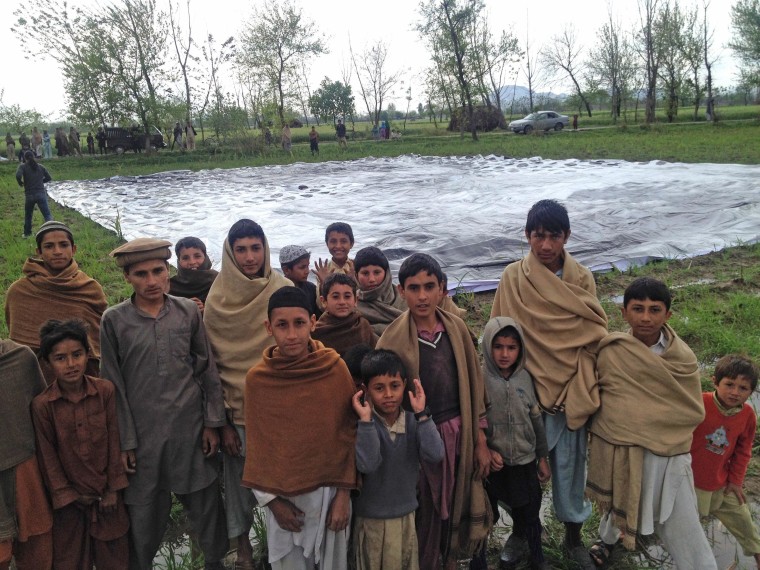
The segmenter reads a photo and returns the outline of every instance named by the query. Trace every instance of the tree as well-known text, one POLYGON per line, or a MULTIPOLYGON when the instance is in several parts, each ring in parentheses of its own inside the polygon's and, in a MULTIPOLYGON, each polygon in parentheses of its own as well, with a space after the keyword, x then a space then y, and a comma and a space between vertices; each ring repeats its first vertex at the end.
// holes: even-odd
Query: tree
POLYGON ((320 84, 320 87, 314 91, 309 101, 311 112, 326 122, 331 119, 334 125, 339 117, 352 117, 354 113, 354 97, 350 85, 337 81, 333 82, 326 76, 320 84))
POLYGON ((737 0, 731 10, 731 14, 733 30, 733 40, 729 42, 729 46, 744 63, 756 71, 760 66, 760 0, 737 0))
POLYGON ((666 114, 669 122, 673 122, 677 116, 679 104, 679 94, 682 88, 688 68, 687 54, 688 34, 687 30, 691 30, 695 24, 695 13, 685 13, 677 0, 667 1, 658 14, 654 27, 657 40, 661 48, 658 72, 665 92, 666 108, 666 114))
POLYGON ((29 130, 32 127, 44 123, 47 117, 34 109, 23 109, 17 104, 7 106, 2 103, 2 92, 0 92, 0 126, 4 130, 17 134, 23 131, 29 130))
POLYGON ((653 123, 655 119, 657 81, 662 52, 661 43, 657 36, 656 25, 658 0, 639 0, 638 7, 639 11, 640 25, 637 36, 638 50, 645 63, 645 87, 646 91, 645 114, 646 123, 653 123))
POLYGON ((706 116, 708 121, 715 121, 714 101, 712 78, 712 66, 717 61, 709 56, 711 48, 712 50, 714 36, 713 31, 709 26, 707 14, 710 3, 709 1, 703 1, 703 18, 702 31, 704 35, 702 45, 704 51, 703 55, 706 72, 706 89, 707 93, 706 110, 706 116))
POLYGON ((278 115, 281 124, 285 124, 284 110, 287 102, 295 92, 296 75, 308 58, 328 52, 324 39, 317 33, 315 24, 304 19, 302 11, 294 6, 290 0, 266 0, 261 10, 256 10, 242 32, 238 64, 264 76, 276 94, 278 115))
POLYGON ((380 117, 385 99, 399 81, 401 75, 401 71, 388 71, 386 60, 388 53, 388 46, 383 40, 379 40, 374 44, 368 47, 361 54, 355 55, 350 42, 349 47, 354 68, 360 87, 360 94, 366 106, 370 121, 376 126, 380 123, 380 117))
POLYGON ((461 106, 465 108, 473 141, 478 140, 477 126, 473 116, 473 93, 476 82, 473 76, 477 57, 470 32, 475 26, 478 18, 484 7, 483 0, 428 0, 419 5, 421 18, 416 27, 439 57, 439 67, 451 72, 456 81, 461 106))
POLYGON ((579 80, 583 72, 581 54, 584 48, 579 44, 574 27, 570 25, 565 27, 560 35, 553 36, 550 43, 545 47, 541 54, 541 60, 545 68, 556 73, 563 72, 572 82, 576 93, 585 106, 588 117, 592 116, 590 104, 584 96, 579 80))
POLYGON ((194 44, 192 33, 192 28, 190 14, 190 0, 186 0, 187 21, 186 23, 187 29, 186 38, 185 38, 176 14, 180 8, 174 6, 173 2, 169 2, 170 28, 175 52, 177 59, 183 78, 185 90, 185 101, 186 107, 185 116, 185 120, 189 122, 191 118, 192 100, 190 81, 190 65, 198 59, 189 55, 194 44))
POLYGON ((201 50, 207 67, 208 81, 204 100, 200 109, 201 129, 203 133, 203 118, 210 103, 213 103, 211 115, 214 132, 216 137, 224 136, 228 133, 223 120, 224 110, 226 106, 225 97, 221 85, 219 77, 220 66, 232 60, 234 56, 234 38, 230 37, 217 46, 212 34, 208 34, 206 43, 201 50))

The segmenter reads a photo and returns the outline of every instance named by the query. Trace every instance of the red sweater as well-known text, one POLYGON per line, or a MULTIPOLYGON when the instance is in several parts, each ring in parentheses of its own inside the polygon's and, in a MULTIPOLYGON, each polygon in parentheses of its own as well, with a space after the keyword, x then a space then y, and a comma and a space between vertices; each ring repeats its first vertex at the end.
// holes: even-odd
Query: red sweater
POLYGON ((733 416, 724 415, 715 404, 713 393, 702 393, 705 410, 705 420, 695 429, 691 450, 694 479, 696 488, 707 491, 714 491, 722 488, 731 483, 741 486, 751 457, 752 445, 756 428, 756 416, 751 406, 745 403, 741 411, 733 416))

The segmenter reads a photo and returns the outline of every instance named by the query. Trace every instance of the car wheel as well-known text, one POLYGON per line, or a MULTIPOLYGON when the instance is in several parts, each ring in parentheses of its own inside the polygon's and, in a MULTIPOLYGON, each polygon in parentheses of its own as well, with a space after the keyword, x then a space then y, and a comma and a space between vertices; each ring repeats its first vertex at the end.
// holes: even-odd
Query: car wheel
POLYGON ((115 153, 118 155, 120 155, 124 153, 125 151, 125 147, 122 145, 117 145, 114 149, 115 153))
POLYGON ((563 123, 559 122, 555 124, 554 129, 556 131, 560 131, 562 130, 564 126, 563 123))
POLYGON ((526 125, 523 130, 524 135, 528 135, 533 131, 533 127, 529 125, 526 125))

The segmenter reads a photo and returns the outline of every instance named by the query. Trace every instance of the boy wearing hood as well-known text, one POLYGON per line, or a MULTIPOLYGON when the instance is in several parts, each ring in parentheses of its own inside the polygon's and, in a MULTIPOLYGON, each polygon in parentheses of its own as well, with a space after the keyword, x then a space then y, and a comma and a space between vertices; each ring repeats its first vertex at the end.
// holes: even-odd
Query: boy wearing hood
POLYGON ((546 564, 541 545, 541 523, 539 517, 541 505, 541 485, 550 479, 551 473, 548 462, 548 447, 544 426, 532 376, 524 367, 526 358, 521 327, 510 317, 494 317, 485 326, 482 348, 484 356, 483 375, 491 405, 487 412, 488 427, 486 433, 491 460, 491 470, 486 487, 495 517, 498 521, 498 501, 503 502, 511 508, 513 531, 500 555, 500 563, 506 567, 515 567, 529 550, 531 568, 545 568, 546 564))

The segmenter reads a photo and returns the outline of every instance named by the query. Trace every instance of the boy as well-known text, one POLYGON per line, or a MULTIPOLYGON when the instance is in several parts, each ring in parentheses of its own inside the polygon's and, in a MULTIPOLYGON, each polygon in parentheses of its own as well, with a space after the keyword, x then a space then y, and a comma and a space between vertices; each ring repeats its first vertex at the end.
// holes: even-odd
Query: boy
POLYGON ((446 453, 442 465, 433 466, 423 463, 419 483, 420 504, 416 519, 420 551, 420 568, 440 568, 442 560, 447 568, 453 567, 457 560, 470 557, 481 550, 487 539, 491 524, 490 506, 483 485, 483 480, 489 473, 490 457, 485 434, 486 398, 479 360, 465 324, 461 319, 437 308, 442 292, 441 284, 443 277, 439 264, 429 255, 417 253, 404 260, 399 272, 399 290, 409 308, 386 329, 377 347, 392 350, 400 356, 410 376, 419 379, 425 391, 432 417, 443 440, 446 453))
POLYGON ((552 497, 556 516, 565 526, 564 548, 570 557, 584 569, 593 569, 594 565, 581 539, 582 524, 592 512, 590 503, 584 500, 587 443, 586 420, 600 406, 594 366, 597 343, 607 334, 607 317, 597 298, 593 275, 564 249, 571 234, 569 218, 565 207, 553 200, 541 200, 532 206, 527 217, 525 235, 531 251, 521 260, 507 266, 502 275, 494 300, 491 317, 508 316, 520 323, 524 334, 524 348, 531 356, 525 366, 534 379, 540 405, 546 413, 544 418, 552 473, 552 497))
POLYGON ((45 390, 45 382, 36 357, 30 348, 8 340, 0 340, 0 432, 3 436, 0 440, 0 570, 8 570, 14 557, 17 570, 51 570, 53 558, 52 533, 52 514, 35 452, 35 436, 30 408, 34 398, 45 390))
POLYGON ((203 315, 207 297, 211 287, 218 274, 212 267, 204 242, 196 237, 189 236, 181 239, 175 244, 175 253, 177 260, 177 274, 170 278, 170 294, 175 296, 188 298, 194 301, 203 315))
POLYGON ((319 149, 318 145, 319 141, 319 133, 316 131, 314 125, 309 133, 310 148, 312 156, 316 154, 319 155, 319 149))
POLYGON ((193 301, 165 294, 169 286, 168 260, 171 255, 169 241, 139 237, 110 252, 134 291, 130 298, 108 309, 103 316, 101 330, 101 375, 115 384, 122 458, 130 482, 124 496, 130 520, 130 562, 132 570, 150 570, 168 524, 173 493, 185 508, 191 525, 205 558, 206 569, 221 569, 228 545, 217 475, 218 428, 226 424, 221 388, 214 360, 199 310, 193 301))
POLYGON ((311 301, 312 307, 312 312, 318 320, 322 314, 322 310, 318 306, 318 299, 319 295, 316 285, 308 281, 310 260, 310 252, 301 246, 295 245, 289 245, 284 247, 280 250, 279 257, 280 266, 285 277, 289 279, 295 286, 303 291, 311 301))
MULTIPOLYGON (((87 375, 95 376, 99 375, 100 343, 99 333, 101 316, 107 307, 107 301, 101 285, 81 270, 74 258, 77 248, 70 228, 60 221, 49 221, 41 226, 35 236, 37 257, 29 257, 22 268, 23 276, 9 287, 6 298, 5 315, 11 339, 36 351, 39 347, 39 329, 48 319, 81 318, 88 327, 88 342, 91 347, 87 375)), ((52 382, 52 375, 46 362, 41 361, 43 371, 52 382)))
POLYGON ((328 261, 321 258, 316 261, 312 271, 317 277, 319 288, 330 273, 340 272, 350 275, 354 275, 354 270, 353 263, 349 256, 350 251, 354 244, 354 235, 351 227, 348 223, 340 222, 331 223, 326 229, 325 234, 325 242, 332 259, 328 261))
POLYGON ((401 407, 406 386, 406 372, 403 363, 395 353, 385 350, 376 350, 367 354, 362 362, 362 376, 366 387, 355 394, 352 401, 354 410, 359 418, 356 446, 357 469, 364 474, 362 489, 355 502, 355 524, 356 570, 415 570, 419 568, 417 537, 415 527, 415 510, 419 507, 416 494, 420 462, 439 464, 444 456, 443 443, 426 406, 425 394, 419 379, 414 379, 413 389, 407 392, 412 412, 403 411, 401 407))
POLYGON ((716 563, 699 520, 689 452, 694 430, 704 418, 698 362, 694 354, 667 323, 671 315, 671 296, 666 284, 651 278, 638 278, 625 289, 622 316, 630 326, 630 333, 611 333, 600 342, 598 358, 599 389, 601 404, 590 425, 589 464, 587 492, 602 514, 599 527, 600 539, 589 551, 598 566, 604 566, 621 535, 623 544, 628 549, 635 548, 636 536, 657 533, 679 569, 716 569, 716 563))
POLYGON ((342 273, 332 273, 326 279, 322 288, 321 304, 325 307, 325 312, 319 317, 312 337, 322 342, 326 347, 333 348, 343 357, 349 349, 358 344, 366 344, 374 348, 378 339, 370 324, 356 309, 356 282, 350 277, 342 273))
POLYGON ((551 473, 547 460, 548 450, 543 421, 532 378, 525 368, 527 357, 523 344, 522 328, 510 318, 496 317, 487 322, 483 335, 483 350, 484 356, 483 373, 485 384, 491 403, 487 413, 488 426, 487 433, 491 459, 491 472, 488 478, 487 489, 495 519, 498 520, 498 501, 502 501, 511 508, 513 531, 503 549, 504 554, 499 558, 502 566, 514 567, 520 562, 525 551, 529 549, 531 568, 548 568, 541 545, 542 526, 539 516, 541 505, 541 485, 550 479, 551 473))
POLYGON ((129 520, 120 492, 129 485, 121 459, 114 384, 85 374, 89 350, 86 327, 83 322, 76 320, 62 321, 50 320, 40 330, 40 357, 49 363, 56 380, 32 402, 32 413, 36 432, 37 452, 42 473, 53 502, 53 547, 56 570, 89 570, 94 567, 118 570, 127 570, 129 566, 128 528, 129 520), (81 429, 83 422, 88 429, 81 429))
POLYGON ((407 308, 404 298, 393 285, 388 260, 380 249, 370 246, 362 249, 358 252, 354 261, 354 267, 359 290, 357 294, 357 309, 369 321, 377 336, 382 335, 387 326, 402 314, 407 308))
POLYGON ((252 492, 240 486, 245 461, 246 437, 245 413, 243 404, 246 374, 260 361, 264 349, 274 344, 263 325, 267 318, 268 300, 276 290, 292 282, 271 269, 269 245, 262 226, 249 219, 240 219, 232 225, 225 240, 221 271, 211 287, 205 306, 204 321, 216 361, 223 390, 227 421, 222 430, 223 470, 228 537, 236 542, 238 568, 243 569, 253 567, 253 549, 248 537, 253 521, 253 510, 256 504, 252 492))
POLYGON ((355 451, 356 423, 352 411, 353 382, 346 366, 335 351, 310 338, 315 322, 314 314, 310 314, 309 301, 300 289, 290 286, 276 290, 269 299, 266 329, 277 345, 265 350, 261 361, 248 372, 245 389, 246 459, 242 484, 253 489, 259 504, 267 509, 267 539, 269 562, 274 570, 294 569, 313 570, 314 566, 339 570, 346 568, 350 513, 350 490, 356 487, 355 451))
POLYGON ((750 360, 739 355, 728 355, 718 361, 712 379, 716 387, 715 391, 702 394, 706 418, 694 431, 691 452, 697 500, 700 516, 716 516, 735 537, 746 555, 754 557, 756 564, 760 569, 760 537, 754 525, 742 488, 747 467, 751 458, 756 426, 756 417, 752 407, 746 402, 756 388, 758 380, 758 369, 750 360))

